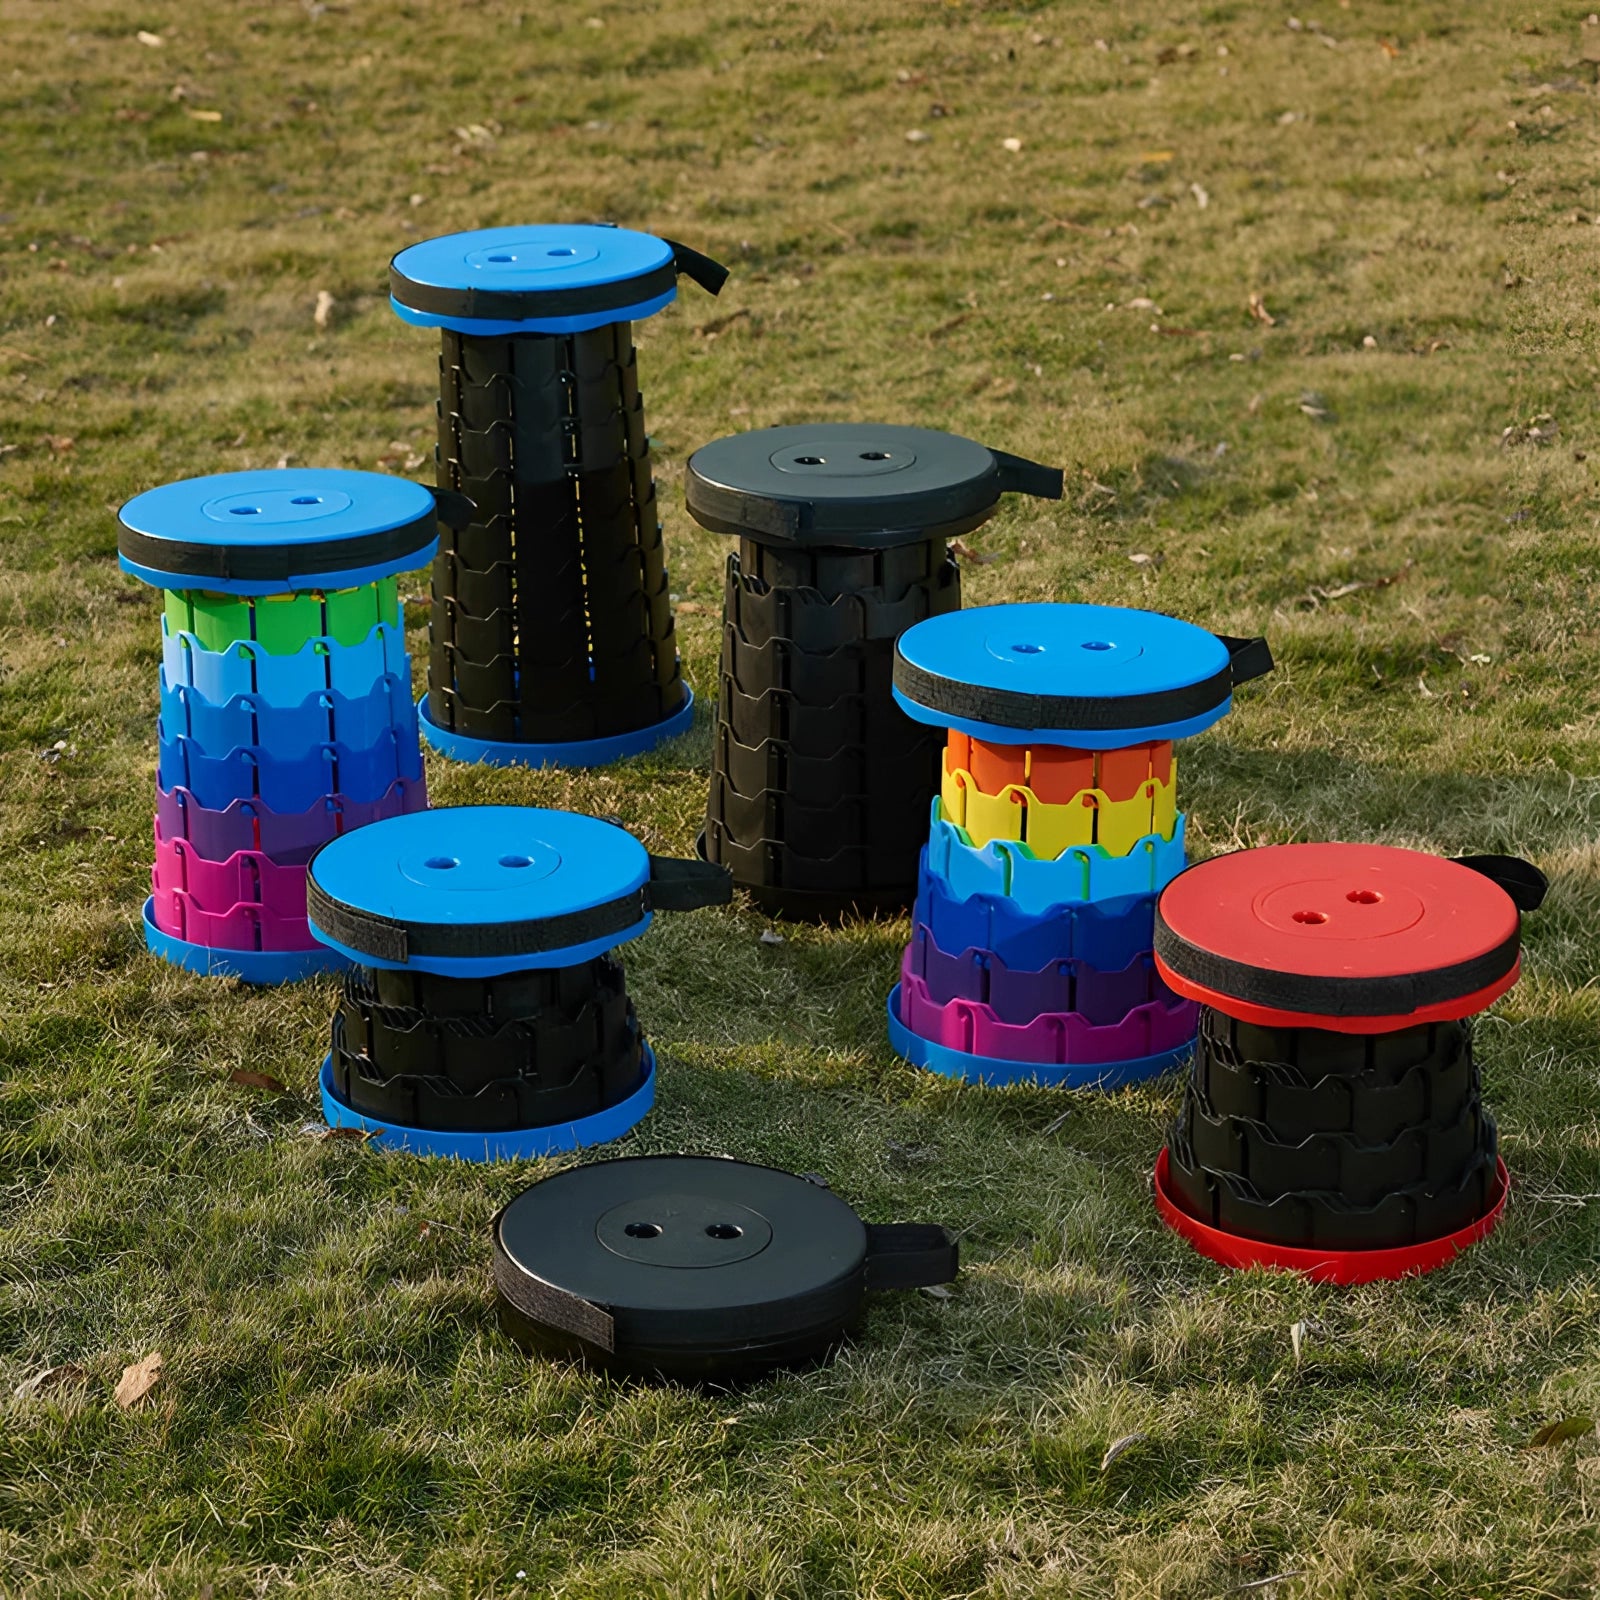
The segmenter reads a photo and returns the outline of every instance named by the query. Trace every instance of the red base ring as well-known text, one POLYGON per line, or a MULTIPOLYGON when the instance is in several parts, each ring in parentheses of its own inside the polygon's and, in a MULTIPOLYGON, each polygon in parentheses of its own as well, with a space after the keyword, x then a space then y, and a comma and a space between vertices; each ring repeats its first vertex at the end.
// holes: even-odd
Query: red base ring
POLYGON ((1237 1020, 1266 1027, 1315 1028, 1344 1034, 1365 1035, 1393 1032, 1403 1028, 1468 1017, 1487 1009, 1516 983, 1520 974, 1520 954, 1512 970, 1491 984, 1470 994, 1418 1008, 1410 1013, 1375 1016, 1333 1016, 1271 1008, 1245 1001, 1222 991, 1214 990, 1174 972, 1157 952, 1154 963, 1160 976, 1178 995, 1200 1002, 1237 1020))
POLYGON ((1485 1215, 1455 1233, 1414 1245, 1382 1249, 1335 1251, 1277 1245, 1228 1234, 1196 1219, 1181 1208, 1169 1193, 1169 1153, 1164 1146, 1158 1157, 1154 1175, 1155 1204, 1162 1221, 1204 1257, 1231 1268, 1244 1269, 1257 1266, 1304 1273, 1311 1281, 1347 1285, 1389 1280, 1425 1273, 1448 1263, 1464 1249, 1486 1237, 1498 1223, 1507 1201, 1510 1179, 1503 1160, 1497 1159, 1498 1194, 1485 1215))

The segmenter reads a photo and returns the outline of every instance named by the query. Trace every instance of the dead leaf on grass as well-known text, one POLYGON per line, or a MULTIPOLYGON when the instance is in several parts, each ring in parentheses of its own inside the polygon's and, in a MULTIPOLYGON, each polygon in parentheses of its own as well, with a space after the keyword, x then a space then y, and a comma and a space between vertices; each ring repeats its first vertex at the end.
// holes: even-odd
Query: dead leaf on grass
POLYGON ((1258 292, 1252 292, 1248 298, 1247 307, 1250 317, 1267 326, 1276 326, 1277 318, 1271 314, 1266 305, 1262 294, 1258 292))
POLYGON ((220 111, 207 109, 186 108, 186 116, 195 121, 205 123, 220 123, 223 119, 223 115, 220 111))
POLYGON ((1307 1333, 1308 1325, 1304 1319, 1291 1324, 1289 1331, 1295 1364, 1298 1366, 1301 1362, 1303 1346, 1307 1333))
POLYGON ((992 564, 1001 559, 997 554, 979 552, 973 549, 962 540, 957 539, 952 541, 950 548, 957 557, 970 564, 981 566, 992 564))
POLYGON ((314 325, 320 331, 326 331, 330 326, 336 302, 332 294, 325 289, 318 291, 313 315, 314 325))
POLYGON ((114 1392, 114 1400, 120 1409, 127 1411, 144 1401, 160 1378, 164 1362, 162 1353, 156 1350, 141 1361, 127 1366, 124 1370, 114 1392))
POLYGON ((1312 610, 1320 609, 1323 604, 1343 598, 1355 593, 1386 588, 1400 581, 1407 576, 1415 564, 1413 560, 1408 560, 1401 568, 1392 573, 1372 579, 1358 579, 1330 588, 1319 585, 1312 585, 1298 603, 1304 608, 1312 610))
POLYGON ((1526 1448, 1533 1449, 1550 1447, 1588 1435, 1595 1430, 1595 1422, 1590 1416, 1576 1415, 1549 1423, 1540 1428, 1530 1440, 1526 1448))
POLYGON ((713 339, 733 325, 751 316, 750 308, 739 308, 725 316, 714 319, 697 327, 694 332, 696 336, 708 340, 713 339))
POLYGON ((679 615, 711 615, 717 613, 717 608, 697 601, 681 601, 675 607, 675 613, 679 615))
POLYGON ((283 1094, 288 1092, 287 1086, 272 1075, 249 1069, 235 1069, 229 1073, 229 1081, 240 1086, 263 1089, 276 1094, 283 1094))
POLYGON ((1101 1473, 1105 1472, 1120 1456, 1139 1443, 1147 1441, 1148 1435, 1142 1432, 1135 1432, 1123 1436, 1114 1441, 1106 1450, 1100 1464, 1101 1473))
POLYGON ((72 436, 54 435, 43 435, 38 442, 47 446, 53 454, 64 454, 74 450, 75 440, 72 436))
POLYGON ((68 1362, 49 1367, 18 1384, 13 1392, 14 1398, 23 1399, 58 1388, 70 1385, 80 1386, 88 1381, 89 1376, 85 1369, 77 1364, 68 1362))
POLYGON ((146 30, 139 30, 135 36, 138 42, 150 48, 159 48, 163 46, 164 40, 160 35, 146 30))

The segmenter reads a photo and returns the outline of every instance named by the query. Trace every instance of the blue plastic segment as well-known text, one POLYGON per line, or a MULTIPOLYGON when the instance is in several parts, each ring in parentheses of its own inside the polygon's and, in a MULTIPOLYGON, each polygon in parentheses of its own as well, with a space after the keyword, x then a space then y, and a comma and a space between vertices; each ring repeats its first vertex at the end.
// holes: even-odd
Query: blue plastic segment
POLYGON ((1173 1068, 1193 1051, 1192 1041, 1170 1052, 1118 1062, 1059 1066, 975 1056, 929 1040, 908 1030, 898 1018, 900 987, 896 983, 887 1000, 888 1037, 892 1050, 912 1065, 977 1086, 1002 1087, 1020 1084, 1051 1088, 1108 1091, 1154 1078, 1173 1068))
POLYGON ((238 800, 256 800, 278 814, 306 811, 323 798, 337 794, 357 802, 377 801, 400 779, 419 780, 424 770, 418 741, 391 728, 365 749, 353 749, 338 743, 325 743, 282 754, 260 747, 244 747, 213 755, 195 739, 171 735, 159 727, 158 781, 162 790, 185 789, 201 807, 220 812, 238 800))
POLYGON ((367 694, 354 698, 326 689, 291 707, 278 706, 262 695, 241 695, 218 706, 194 689, 172 684, 162 668, 160 726, 171 737, 186 736, 205 752, 224 752, 249 745, 273 751, 296 752, 331 741, 356 749, 371 747, 391 730, 415 745, 417 739, 416 716, 409 680, 390 673, 377 680, 367 694))
POLYGON ((450 759, 469 764, 539 767, 556 766, 583 768, 600 766, 653 750, 661 744, 688 731, 693 721, 694 695, 685 684, 685 703, 671 716, 645 728, 598 738, 546 744, 483 740, 443 729, 430 720, 427 694, 417 703, 421 735, 430 747, 450 759))
POLYGON ((254 985, 270 986, 297 981, 320 973, 344 970, 350 964, 347 958, 331 948, 283 951, 250 951, 215 948, 177 938, 162 931, 154 921, 153 895, 145 901, 142 915, 146 945, 151 952, 171 964, 203 976, 233 977, 254 985))
MULTIPOLYGON (((563 917, 621 899, 645 884, 651 871, 648 852, 632 834, 613 824, 571 812, 516 806, 443 807, 387 819, 345 834, 322 849, 311 864, 311 879, 336 904, 407 927, 490 927, 563 917)), ((341 944, 312 917, 311 930, 317 938, 366 965, 455 976, 489 976, 505 972, 579 964, 643 933, 652 919, 648 911, 629 929, 555 950, 486 957, 414 955, 405 961, 387 960, 341 944)))
POLYGON ((1011 971, 1035 972, 1056 961, 1081 960, 1100 972, 1119 972, 1152 948, 1156 894, 1146 894, 1119 900, 1071 901, 1028 912, 1008 898, 988 894, 963 898, 953 894, 941 873, 930 868, 924 853, 913 925, 927 926, 942 951, 989 950, 1011 971))
MULTIPOLYGON (((1177 692, 1209 681, 1229 666, 1228 648, 1211 632, 1180 619, 1135 609, 1091 605, 1041 602, 980 607, 924 619, 901 635, 896 650, 911 666, 954 683, 1024 695, 1105 700, 1177 692)), ((1109 731, 1039 728, 956 717, 916 702, 896 687, 894 699, 915 720, 999 743, 1057 745, 1096 751, 1188 736, 1214 724, 1229 710, 1231 694, 1205 712, 1179 720, 1129 726, 1109 731)))
MULTIPOLYGON (((152 488, 127 502, 118 515, 123 524, 150 539, 219 547, 273 547, 292 555, 344 540, 376 535, 426 521, 430 529, 435 512, 434 494, 422 485, 385 474, 336 469, 259 469, 184 480, 152 488)), ((202 582, 180 568, 165 569, 119 557, 122 568, 154 586, 246 595, 351 587, 424 566, 431 560, 438 544, 436 532, 397 557, 336 572, 293 572, 281 581, 208 577, 202 582)))
POLYGON ((390 296, 395 312, 410 324, 486 336, 522 333, 566 334, 639 318, 662 308, 675 297, 675 285, 617 308, 573 315, 550 315, 541 311, 541 297, 624 283, 648 276, 673 263, 673 250, 665 241, 640 231, 589 224, 544 224, 475 230, 424 240, 397 253, 391 267, 409 282, 439 290, 527 296, 527 315, 521 319, 505 320, 448 316, 407 306, 390 296))
POLYGON ((221 652, 209 650, 189 631, 172 631, 162 618, 164 685, 189 688, 218 707, 243 695, 254 695, 277 707, 296 709, 315 696, 331 690, 353 700, 368 696, 382 679, 391 676, 410 682, 410 656, 405 648, 403 617, 400 626, 379 623, 360 645, 343 645, 330 638, 311 640, 295 655, 276 655, 244 640, 221 652))
POLYGON ((1146 835, 1129 854, 1113 857, 1098 846, 1073 846, 1051 861, 1035 859, 1024 845, 998 839, 978 848, 966 843, 956 827, 942 819, 940 801, 935 798, 930 836, 923 858, 925 869, 940 875, 956 899, 985 896, 1011 899, 1024 914, 1041 915, 1069 902, 1112 901, 1159 893, 1184 868, 1186 819, 1180 812, 1171 840, 1146 835))
POLYGON ((374 1135, 374 1141, 386 1149, 472 1161, 527 1160, 594 1146, 622 1137, 647 1114, 655 1102, 656 1060, 647 1041, 642 1047, 646 1075, 639 1088, 621 1102, 584 1118, 540 1128, 478 1134, 434 1131, 381 1121, 348 1108, 335 1094, 331 1056, 325 1058, 320 1076, 323 1111, 329 1127, 354 1129, 374 1135))

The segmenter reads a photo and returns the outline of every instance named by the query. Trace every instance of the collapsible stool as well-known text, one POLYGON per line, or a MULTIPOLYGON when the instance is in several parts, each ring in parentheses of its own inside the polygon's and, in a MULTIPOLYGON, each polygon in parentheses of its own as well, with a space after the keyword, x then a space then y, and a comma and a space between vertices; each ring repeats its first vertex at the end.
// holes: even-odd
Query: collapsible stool
POLYGON ((847 1337, 859 1320, 868 1292, 941 1284, 956 1276, 959 1249, 953 1236, 938 1224, 867 1224, 820 1179, 725 1159, 678 1155, 612 1160, 573 1168, 537 1183, 512 1200, 493 1223, 493 1267, 501 1326, 532 1353, 573 1356, 610 1372, 718 1385, 748 1382, 774 1369, 822 1359, 847 1337))
POLYGON ((717 727, 703 851, 770 913, 801 920, 905 910, 915 895, 917 853, 926 809, 938 786, 939 738, 897 710, 891 692, 894 639, 909 626, 960 607, 960 575, 948 541, 987 522, 1007 491, 1059 499, 1062 473, 946 433, 876 424, 827 424, 776 428, 724 438, 693 453, 686 472, 687 509, 702 526, 740 539, 727 561, 717 727))
POLYGON ((1152 951, 1155 896, 1185 865, 1184 818, 1177 808, 1172 741, 1203 731, 1228 711, 1234 686, 1272 668, 1265 640, 1222 638, 1171 617, 1141 611, 1070 604, 1012 604, 930 619, 901 637, 894 664, 894 697, 919 722, 949 729, 940 797, 934 801, 910 943, 888 1005, 891 1043, 907 1061, 972 1082, 1112 1087, 1154 1075, 1174 1063, 1193 1043, 1198 1007, 1173 993, 1156 971, 1152 951))
POLYGON ((265 984, 290 981, 341 963, 311 936, 306 919, 306 862, 321 844, 350 829, 427 805, 396 574, 427 563, 437 543, 437 497, 423 486, 370 472, 289 469, 226 474, 167 484, 133 498, 118 513, 121 567, 165 592, 153 893, 143 907, 149 949, 183 968, 265 984))
POLYGON ((309 872, 308 907, 314 936, 351 963, 321 1076, 323 1107, 329 1126, 362 1129, 394 1148, 478 1160, 537 1157, 618 1138, 648 1112, 655 1094, 655 1058, 639 1027, 613 948, 644 933, 656 911, 690 909, 731 899, 728 875, 704 863, 653 858, 630 833, 607 822, 562 811, 490 806, 446 808, 389 820, 333 842, 315 856, 309 872))
POLYGON ((1546 881, 1530 864, 1507 856, 1446 859, 1404 849, 1366 844, 1301 844, 1247 850, 1202 862, 1167 888, 1159 904, 1155 938, 1157 967, 1170 987, 1202 1005, 1198 1047, 1180 1113, 1155 1169, 1156 1204, 1163 1220, 1205 1256, 1229 1266, 1294 1268, 1322 1281, 1361 1283, 1432 1270, 1490 1231, 1502 1213, 1508 1182, 1492 1117, 1483 1106, 1468 1021, 1512 986, 1520 971, 1520 913, 1541 903, 1546 881))
POLYGON ((490 229, 433 239, 402 250, 390 264, 391 305, 407 323, 442 329, 437 469, 440 483, 465 494, 477 509, 470 523, 445 537, 434 570, 428 691, 421 705, 423 737, 458 761, 587 767, 646 751, 690 726, 693 697, 679 672, 668 578, 630 324, 670 303, 681 271, 715 294, 726 271, 686 247, 633 231, 599 226, 565 225, 490 229))

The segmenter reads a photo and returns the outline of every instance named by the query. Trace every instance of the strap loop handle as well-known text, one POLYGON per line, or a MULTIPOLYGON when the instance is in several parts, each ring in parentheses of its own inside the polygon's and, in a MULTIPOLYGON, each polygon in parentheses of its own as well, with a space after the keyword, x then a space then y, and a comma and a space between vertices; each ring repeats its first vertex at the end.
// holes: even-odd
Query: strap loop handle
POLYGON ((887 1225, 867 1224, 866 1287, 871 1291, 917 1288, 948 1282, 956 1277, 959 1266, 959 1247, 956 1238, 941 1225, 900 1223, 887 1225))

